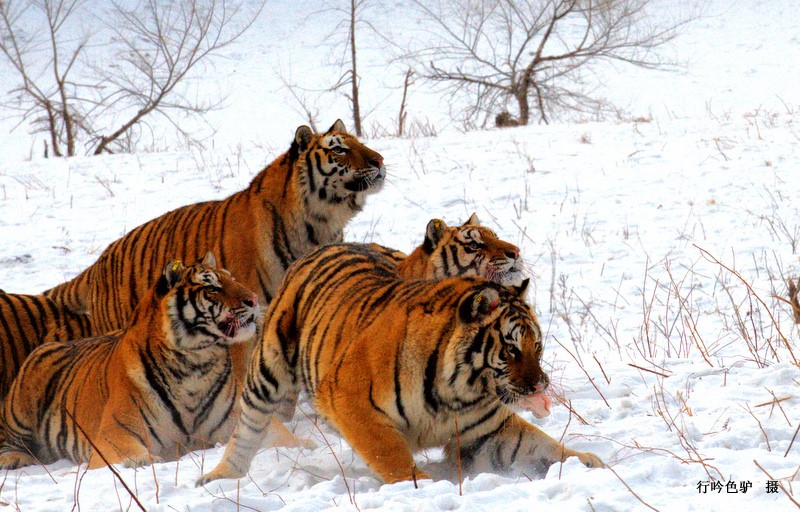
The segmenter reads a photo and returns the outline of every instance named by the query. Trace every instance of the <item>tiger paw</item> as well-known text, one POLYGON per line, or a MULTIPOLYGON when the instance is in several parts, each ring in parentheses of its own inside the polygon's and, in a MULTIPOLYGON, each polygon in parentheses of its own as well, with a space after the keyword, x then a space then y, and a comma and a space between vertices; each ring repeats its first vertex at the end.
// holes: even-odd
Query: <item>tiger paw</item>
POLYGON ((201 476, 196 482, 196 487, 204 486, 212 481, 220 479, 237 479, 245 476, 246 472, 240 472, 228 464, 223 460, 211 471, 201 476))
POLYGON ((575 454, 584 465, 591 468, 600 468, 605 466, 602 460, 596 455, 590 452, 576 452, 575 454))
POLYGON ((148 453, 143 455, 135 456, 127 458, 124 462, 124 466, 128 468, 136 468, 141 467, 146 465, 150 465, 163 462, 163 458, 156 456, 150 456, 148 453))
POLYGON ((297 436, 287 429, 285 425, 278 420, 277 418, 273 417, 270 424, 270 428, 267 431, 261 444, 262 448, 281 447, 291 448, 296 447, 310 449, 316 448, 316 444, 308 439, 303 439, 297 436))
POLYGON ((37 464, 37 460, 35 459, 29 454, 19 451, 8 450, 0 453, 0 469, 15 469, 26 466, 37 464))
POLYGON ((405 474, 391 472, 390 474, 381 475, 385 483, 389 484, 406 481, 412 481, 417 482, 421 480, 432 479, 432 477, 415 466, 410 473, 403 473, 405 474))

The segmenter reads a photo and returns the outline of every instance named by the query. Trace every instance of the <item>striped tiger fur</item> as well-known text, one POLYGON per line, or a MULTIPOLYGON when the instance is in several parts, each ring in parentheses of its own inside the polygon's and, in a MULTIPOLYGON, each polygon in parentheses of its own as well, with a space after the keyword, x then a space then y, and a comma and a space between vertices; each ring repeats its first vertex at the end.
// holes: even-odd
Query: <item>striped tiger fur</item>
MULTIPOLYGON (((256 175, 247 188, 223 200, 192 204, 169 212, 136 228, 107 247, 97 261, 73 279, 44 293, 76 312, 90 312, 92 334, 99 335, 121 328, 127 323, 135 306, 172 255, 191 263, 210 250, 217 255, 220 265, 230 271, 241 283, 257 292, 261 303, 268 304, 275 295, 285 272, 291 263, 314 248, 327 243, 341 241, 343 227, 364 205, 366 196, 380 190, 385 174, 382 156, 364 145, 347 132, 341 120, 337 120, 327 132, 315 134, 306 126, 299 126, 289 150, 256 175)), ((241 344, 233 348, 237 376, 244 375, 249 344, 241 344)))
POLYGON ((3 443, 0 447, 0 468, 13 468, 38 463, 47 464, 65 457, 77 463, 88 461, 90 469, 105 465, 98 451, 112 464, 123 462, 130 467, 176 457, 190 450, 207 447, 227 439, 234 425, 232 412, 240 387, 233 376, 230 348, 254 337, 259 309, 257 295, 233 279, 226 270, 216 270, 213 255, 209 253, 201 264, 185 267, 178 261, 168 264, 158 281, 142 298, 125 330, 120 334, 66 342, 44 344, 33 351, 23 366, 4 403, 2 414, 3 443), (80 429, 96 444, 97 452, 93 449, 80 429))
POLYGON ((46 341, 84 338, 92 334, 88 315, 81 313, 75 313, 61 306, 55 301, 43 295, 8 294, 0 291, 0 358, 0 369, 0 402, 5 397, 13 381, 25 359, 36 346, 46 341))
POLYGON ((541 396, 549 381, 540 364, 542 349, 541 329, 531 307, 524 301, 527 279, 518 287, 509 287, 476 277, 454 277, 438 280, 403 280, 385 252, 371 246, 338 244, 317 249, 297 262, 286 275, 280 293, 268 310, 261 343, 257 345, 246 377, 239 420, 219 465, 199 480, 198 485, 220 478, 244 477, 282 400, 301 389, 307 392, 320 414, 331 423, 385 483, 428 477, 413 464, 413 450, 442 445, 449 460, 455 460, 458 440, 461 460, 467 471, 521 469, 527 472, 541 472, 552 463, 574 455, 591 467, 603 466, 597 455, 570 450, 514 413, 511 406, 541 396), (455 414, 458 418, 458 436, 455 430, 455 414))
MULTIPOLYGON (((450 227, 442 219, 433 219, 428 222, 422 244, 416 247, 409 255, 377 244, 369 244, 372 248, 383 253, 397 268, 398 275, 404 279, 438 279, 459 275, 484 277, 505 284, 519 284, 524 277, 521 267, 520 251, 518 247, 499 238, 493 230, 481 225, 477 216, 474 212, 468 220, 458 227, 450 227)), ((295 398, 288 395, 276 417, 282 421, 288 421, 293 417, 295 409, 295 398)), ((276 423, 272 430, 281 433, 281 439, 288 438, 285 429, 276 423)), ((304 444, 299 440, 295 439, 293 445, 304 444)))
POLYGON ((493 230, 481 225, 477 216, 474 212, 467 221, 458 227, 449 227, 442 219, 432 219, 427 225, 423 243, 412 251, 407 257, 401 253, 396 258, 399 273, 403 278, 434 279, 458 275, 483 277, 504 284, 519 284, 523 278, 519 248, 514 245, 499 238, 493 230))

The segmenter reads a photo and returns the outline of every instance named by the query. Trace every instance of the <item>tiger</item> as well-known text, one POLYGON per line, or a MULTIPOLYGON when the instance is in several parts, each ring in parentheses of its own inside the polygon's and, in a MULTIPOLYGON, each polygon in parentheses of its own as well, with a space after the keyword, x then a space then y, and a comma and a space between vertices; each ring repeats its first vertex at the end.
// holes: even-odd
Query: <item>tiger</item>
POLYGON ((479 276, 505 284, 519 284, 524 276, 518 247, 498 237, 494 231, 482 225, 474 212, 460 227, 449 227, 442 219, 431 219, 426 227, 423 243, 415 248, 408 256, 402 253, 390 255, 396 262, 400 276, 404 278, 433 279, 459 275, 471 276, 479 276))
POLYGON ((12 294, 0 291, 0 352, 2 364, 2 373, 0 373, 0 402, 5 397, 24 360, 32 350, 42 342, 60 339, 64 340, 83 338, 91 335, 89 316, 84 313, 75 313, 63 307, 55 301, 43 295, 12 294))
MULTIPOLYGON (((316 247, 343 240, 343 228, 365 205, 366 196, 380 191, 386 174, 382 155, 361 143, 346 131, 343 121, 337 120, 325 133, 315 133, 307 126, 298 127, 289 149, 256 175, 247 188, 222 200, 192 204, 171 211, 141 225, 109 245, 95 262, 74 278, 43 293, 77 313, 90 313, 92 335, 100 335, 124 327, 138 302, 165 264, 169 255, 191 262, 210 250, 217 256, 220 266, 229 270, 241 283, 257 292, 260 302, 266 305, 273 299, 285 272, 292 262, 316 247)), ((233 346, 235 372, 241 378, 246 370, 250 343, 233 346)))
MULTIPOLYGON (((404 279, 438 279, 459 275, 471 275, 484 277, 506 284, 519 284, 524 276, 521 265, 520 252, 518 247, 498 237, 496 233, 488 227, 482 226, 477 216, 474 212, 460 227, 450 227, 443 220, 436 218, 429 221, 426 227, 423 242, 409 254, 373 243, 371 247, 383 253, 390 261, 396 265, 399 276, 404 279)), ((276 416, 281 421, 290 421, 294 415, 296 396, 287 396, 276 416)), ((272 430, 279 432, 282 439, 288 438, 285 429, 276 423, 272 430)), ((293 445, 308 446, 302 440, 294 439, 293 445)))
POLYGON ((232 371, 231 348, 254 337, 260 310, 257 294, 233 279, 227 271, 217 268, 213 253, 208 253, 201 263, 185 267, 179 260, 168 263, 160 277, 138 304, 127 327, 119 335, 108 335, 69 342, 46 343, 35 349, 24 364, 3 405, 1 425, 0 468, 11 469, 33 464, 48 464, 65 457, 75 463, 87 462, 90 469, 122 463, 130 467, 176 458, 190 450, 205 448, 228 438, 234 425, 231 412, 240 390, 232 371))
POLYGON ((603 467, 603 462, 596 454, 569 449, 517 415, 514 408, 522 405, 541 417, 549 413, 550 402, 544 393, 550 381, 540 364, 543 349, 541 329, 532 308, 524 301, 529 279, 513 287, 476 277, 457 276, 436 280, 403 279, 383 251, 367 245, 335 244, 315 250, 300 260, 288 271, 276 300, 268 308, 263 335, 252 356, 241 397, 241 412, 220 464, 197 480, 199 486, 220 478, 239 478, 245 475, 284 398, 304 389, 318 411, 345 439, 378 477, 387 483, 430 477, 414 465, 413 452, 421 448, 443 447, 447 461, 459 459, 465 471, 524 471, 528 474, 544 472, 550 464, 575 456, 588 467, 603 467))

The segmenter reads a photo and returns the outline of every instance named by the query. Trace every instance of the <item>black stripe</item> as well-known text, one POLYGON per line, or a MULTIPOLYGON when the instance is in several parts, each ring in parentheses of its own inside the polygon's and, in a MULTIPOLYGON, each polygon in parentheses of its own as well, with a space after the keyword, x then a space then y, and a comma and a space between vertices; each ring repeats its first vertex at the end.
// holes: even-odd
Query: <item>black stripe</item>
POLYGON ((425 369, 425 373, 423 382, 424 398, 432 413, 436 414, 438 412, 440 404, 435 387, 436 387, 437 361, 438 361, 439 347, 437 346, 433 353, 429 357, 425 369))
POLYGON ((511 420, 513 416, 509 416, 496 428, 490 432, 483 435, 477 439, 467 447, 467 451, 473 453, 477 453, 483 446, 486 442, 493 438, 506 427, 507 423, 511 420))
POLYGON ((164 385, 167 380, 163 375, 157 375, 155 370, 159 367, 156 357, 146 348, 145 351, 140 352, 140 357, 144 370, 146 380, 150 387, 156 392, 165 408, 170 412, 173 422, 184 435, 188 435, 188 431, 183 422, 178 411, 170 397, 168 392, 164 385))
POLYGON ((305 225, 307 233, 307 237, 310 242, 314 245, 319 245, 319 242, 316 236, 316 234, 314 228, 310 223, 306 222, 305 225))
POLYGON ((292 181, 292 177, 294 173, 294 159, 289 159, 287 164, 287 157, 282 157, 279 163, 279 167, 287 169, 286 172, 282 190, 282 198, 286 197, 288 192, 291 187, 292 181))
POLYGON ((398 413, 408 426, 411 424, 406 416, 401 396, 402 390, 400 379, 400 358, 399 360, 400 352, 398 348, 398 352, 395 356, 394 360, 395 364, 394 371, 394 381, 395 403, 398 413))
MULTIPOLYGON (((226 249, 227 245, 225 240, 228 226, 228 215, 235 198, 238 198, 242 196, 234 196, 222 202, 219 208, 217 208, 217 213, 221 212, 221 218, 219 224, 219 233, 216 239, 216 244, 219 254, 216 254, 221 268, 228 268, 226 249)), ((207 240, 208 245, 212 245, 207 240)))
POLYGON ((316 185, 313 174, 314 167, 313 167, 311 159, 311 153, 307 152, 305 156, 306 162, 306 170, 310 191, 312 193, 316 191, 316 185))
POLYGON ((517 441, 515 446, 509 458, 507 465, 508 466, 512 465, 515 461, 522 443, 522 441, 525 435, 525 430, 520 429, 517 434, 517 441))
POLYGON ((501 407, 496 405, 490 409, 482 416, 478 420, 473 423, 461 426, 460 431, 461 436, 478 427, 486 422, 494 416, 501 407))
POLYGON ((369 399, 371 407, 383 415, 387 417, 389 417, 389 416, 377 403, 374 398, 373 391, 373 384, 374 383, 370 382, 369 393, 369 399))
POLYGON ((279 259, 282 266, 281 273, 285 272, 294 260, 292 256, 287 235, 283 221, 274 205, 269 204, 272 216, 272 225, 273 229, 272 238, 272 243, 273 249, 279 259))

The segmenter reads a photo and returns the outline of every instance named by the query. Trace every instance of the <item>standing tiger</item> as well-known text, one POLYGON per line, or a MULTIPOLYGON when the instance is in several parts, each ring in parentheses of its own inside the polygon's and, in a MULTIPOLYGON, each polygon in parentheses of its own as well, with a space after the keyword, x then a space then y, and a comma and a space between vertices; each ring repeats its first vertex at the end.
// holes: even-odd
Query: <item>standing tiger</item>
POLYGON ((78 427, 82 428, 108 462, 136 466, 164 459, 174 459, 190 450, 207 447, 227 439, 234 425, 231 411, 239 393, 239 386, 233 375, 230 348, 254 337, 259 309, 256 294, 237 282, 225 270, 216 270, 213 255, 209 253, 202 264, 185 267, 178 261, 168 264, 158 281, 142 298, 127 328, 120 334, 60 343, 47 343, 34 350, 23 366, 4 404, 1 424, 5 439, 0 448, 0 467, 5 469, 68 458, 77 463, 89 461, 89 469, 105 464, 78 427))
POLYGON ((91 335, 89 316, 84 313, 75 313, 62 306, 55 301, 43 295, 8 294, 0 291, 0 402, 5 397, 13 381, 25 359, 35 347, 44 341, 75 339, 83 338, 91 335))
POLYGON ((574 455, 591 468, 603 466, 597 455, 570 450, 515 414, 510 406, 526 405, 538 415, 547 415, 549 402, 543 394, 550 380, 540 366, 542 343, 539 323, 524 298, 528 280, 513 288, 475 277, 453 277, 440 280, 403 280, 386 252, 370 246, 338 244, 317 249, 297 262, 288 272, 277 297, 268 310, 261 343, 256 346, 245 381, 238 423, 218 466, 199 480, 200 485, 218 478, 244 477, 277 408, 300 389, 306 390, 320 414, 330 422, 385 483, 428 477, 416 468, 411 454, 421 448, 444 446, 448 460, 455 460, 460 445, 460 458, 467 470, 544 470, 552 463, 574 455))
MULTIPOLYGON (((217 255, 220 265, 228 270, 247 287, 257 291, 260 301, 266 305, 273 299, 288 265, 316 247, 341 240, 344 226, 364 206, 366 196, 381 189, 385 174, 382 156, 364 145, 347 132, 341 120, 337 120, 327 132, 315 134, 306 126, 299 126, 289 150, 256 175, 247 188, 223 200, 192 204, 169 212, 136 228, 107 247, 97 261, 73 279, 44 293, 76 312, 90 312, 92 334, 104 334, 123 327, 128 321, 135 306, 166 263, 169 256, 181 258, 190 262, 209 251, 217 255)), ((244 375, 249 344, 241 344, 233 348, 237 376, 244 375)))

